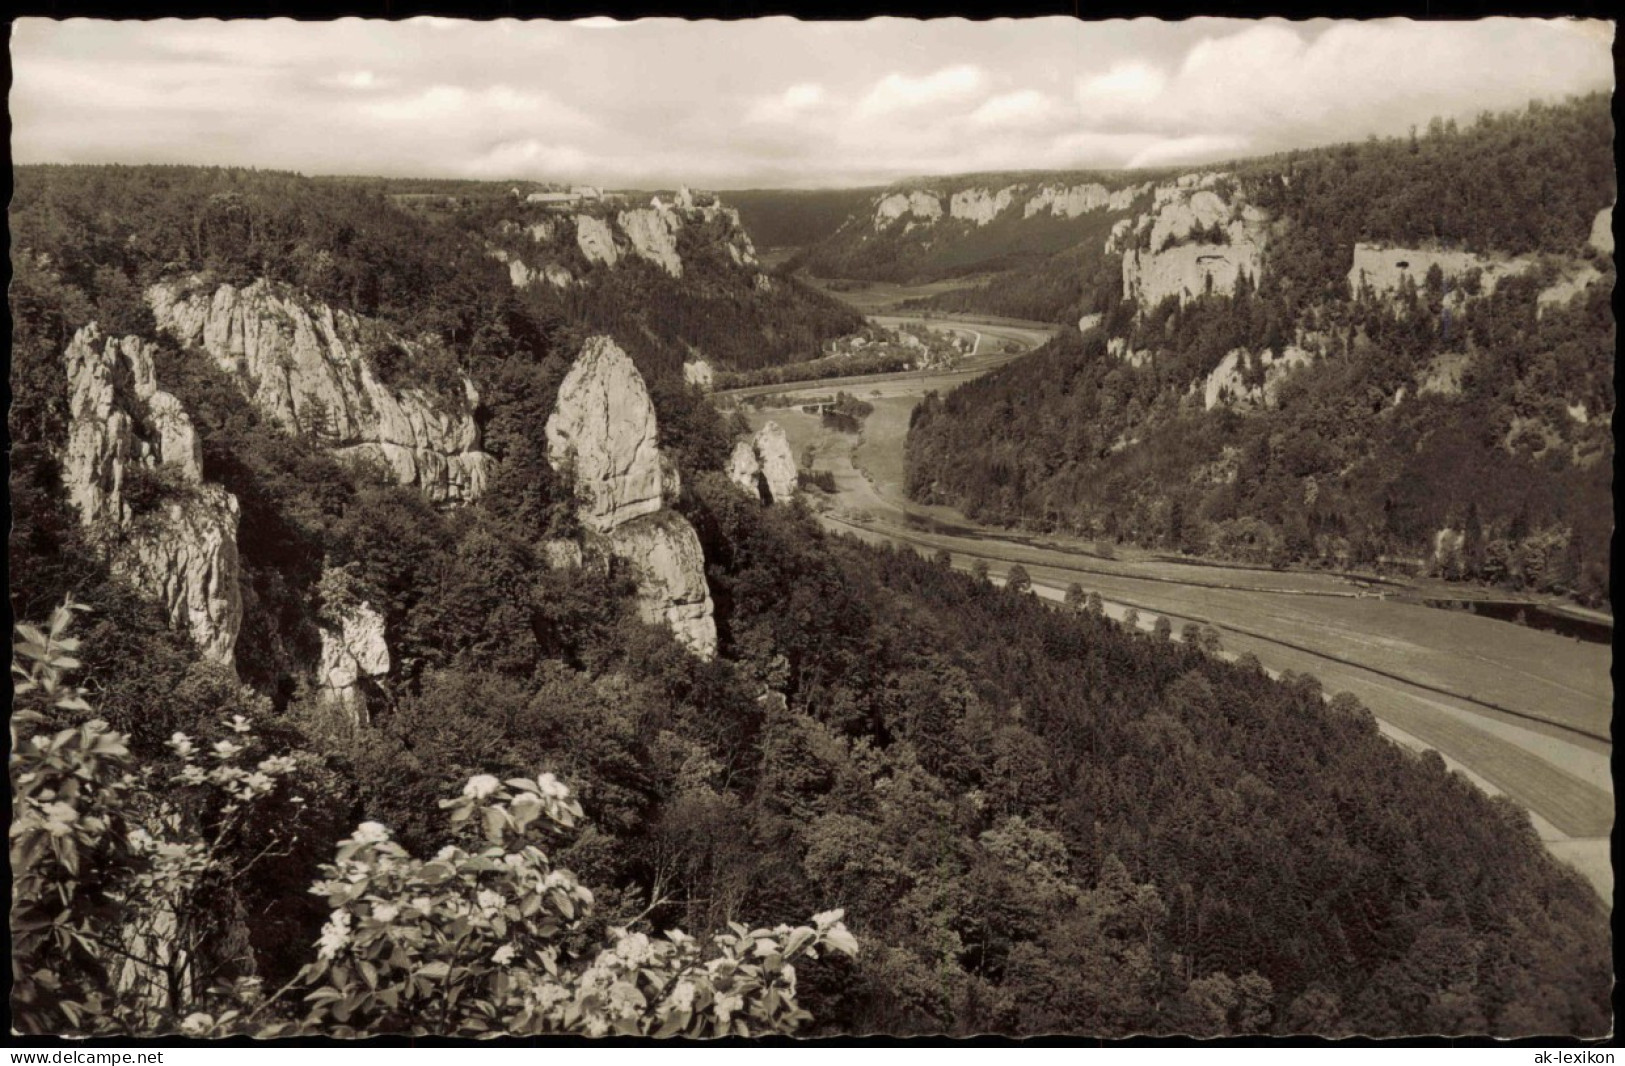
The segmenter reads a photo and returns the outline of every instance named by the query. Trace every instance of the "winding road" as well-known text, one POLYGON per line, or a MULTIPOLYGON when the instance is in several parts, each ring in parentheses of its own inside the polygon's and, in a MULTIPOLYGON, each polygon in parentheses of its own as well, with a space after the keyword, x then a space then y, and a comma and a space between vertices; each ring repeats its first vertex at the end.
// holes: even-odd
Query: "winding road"
POLYGON ((1488 793, 1509 795, 1528 811, 1535 829, 1554 855, 1576 867, 1611 903, 1613 878, 1608 845, 1614 809, 1611 767, 1611 649, 1475 615, 1381 598, 1368 584, 1334 574, 1261 571, 1180 563, 1124 550, 1105 554, 1086 542, 985 528, 950 509, 908 501, 903 490, 903 453, 910 412, 927 390, 945 391, 1044 342, 1055 327, 987 323, 960 316, 950 321, 892 314, 872 316, 880 324, 918 323, 980 334, 973 355, 954 371, 911 372, 734 391, 735 399, 808 398, 840 386, 874 405, 860 437, 833 431, 793 407, 746 410, 754 426, 771 419, 783 426, 800 460, 835 476, 836 494, 818 501, 825 526, 865 540, 909 545, 926 552, 947 551, 957 568, 984 562, 996 579, 1017 562, 1027 570, 1039 595, 1057 601, 1072 582, 1099 593, 1116 619, 1135 611, 1146 629, 1162 614, 1178 627, 1189 620, 1218 628, 1226 655, 1253 654, 1268 671, 1314 674, 1329 694, 1347 690, 1372 710, 1386 736, 1411 749, 1434 749, 1488 793))

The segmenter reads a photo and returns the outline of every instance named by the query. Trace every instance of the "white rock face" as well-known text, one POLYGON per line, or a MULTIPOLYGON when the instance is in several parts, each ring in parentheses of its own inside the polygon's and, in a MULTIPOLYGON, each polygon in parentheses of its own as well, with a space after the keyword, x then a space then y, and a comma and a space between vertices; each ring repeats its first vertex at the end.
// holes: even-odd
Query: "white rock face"
POLYGON ((674 277, 682 277, 683 265, 676 246, 676 234, 683 224, 672 211, 652 207, 621 212, 616 220, 635 254, 661 267, 674 277))
POLYGON ((1238 244, 1179 244, 1159 253, 1130 250, 1123 257, 1124 298, 1136 300, 1142 310, 1150 310, 1166 298, 1174 296, 1185 302, 1210 292, 1219 296, 1233 293, 1242 273, 1256 280, 1262 268, 1262 247, 1250 240, 1238 244))
POLYGON ((1244 381, 1243 369, 1248 353, 1243 349, 1231 350, 1208 376, 1204 388, 1204 408, 1210 410, 1221 405, 1235 409, 1250 407, 1272 407, 1276 404, 1282 382, 1289 373, 1312 362, 1311 354, 1299 348, 1288 347, 1277 357, 1268 349, 1257 356, 1264 370, 1264 379, 1261 385, 1250 386, 1244 381))
POLYGON ((1012 204, 1017 188, 1013 186, 1001 189, 996 194, 987 189, 970 189, 957 192, 950 197, 949 215, 953 218, 972 222, 979 226, 985 225, 1004 212, 1012 204))
POLYGON ((1107 252, 1123 251, 1124 296, 1147 311, 1171 295, 1185 301, 1210 291, 1221 296, 1233 293, 1242 273, 1256 280, 1261 272, 1269 219, 1265 212, 1244 202, 1238 194, 1230 201, 1213 190, 1223 174, 1185 174, 1175 184, 1158 186, 1153 191, 1153 208, 1126 227, 1119 222, 1106 244, 1107 252), (1208 237, 1217 226, 1224 231, 1223 243, 1208 237))
POLYGON ((104 338, 92 324, 77 332, 64 356, 69 389, 69 443, 63 459, 63 482, 92 538, 107 555, 110 567, 145 595, 160 601, 172 626, 189 634, 207 660, 232 668, 242 609, 236 536, 239 512, 237 499, 221 487, 203 482, 200 444, 189 417, 174 396, 157 388, 150 345, 134 337, 104 338), (135 516, 125 494, 125 480, 137 466, 166 475, 178 489, 150 514, 135 516))
POLYGON ((539 546, 540 553, 550 569, 557 570, 580 568, 585 560, 580 544, 572 540, 561 538, 544 540, 539 546))
POLYGON ((367 707, 360 685, 361 679, 382 677, 390 671, 391 661, 385 637, 383 616, 367 603, 357 603, 342 610, 333 624, 320 627, 322 647, 316 675, 318 705, 350 726, 359 726, 368 723, 367 707))
POLYGON ((1096 182, 1071 186, 1044 185, 1027 202, 1024 208, 1024 217, 1030 218, 1044 212, 1068 219, 1099 210, 1124 211, 1131 207, 1135 199, 1149 189, 1149 185, 1130 186, 1113 192, 1096 182))
POLYGON ((1434 560, 1436 564, 1445 565, 1459 559, 1465 544, 1465 535, 1463 531, 1446 527, 1437 531, 1434 540, 1434 560))
POLYGON ((775 503, 788 503, 794 496, 798 483, 798 473, 792 450, 784 431, 777 423, 770 421, 763 425, 754 437, 754 446, 760 461, 764 479, 775 503))
POLYGON ((752 437, 738 441, 730 458, 728 473, 731 480, 749 494, 765 503, 788 504, 793 498, 800 482, 792 449, 782 428, 776 422, 768 421, 752 437))
POLYGON ((1611 206, 1600 211, 1595 218, 1591 230, 1588 242, 1590 246, 1600 252, 1612 254, 1614 250, 1614 239, 1612 229, 1612 219, 1614 208, 1611 206))
POLYGON ((498 248, 490 251, 492 257, 507 265, 512 286, 521 289, 537 283, 545 283, 557 288, 566 288, 574 284, 575 279, 565 267, 550 262, 534 268, 506 250, 498 248))
POLYGON ((257 408, 291 434, 318 438, 341 455, 377 460, 402 485, 416 486, 437 503, 471 502, 483 495, 494 460, 482 450, 473 412, 480 397, 466 376, 460 397, 438 396, 418 387, 391 389, 376 378, 365 355, 370 345, 395 344, 410 351, 415 346, 386 335, 378 326, 349 313, 303 299, 289 288, 261 280, 241 289, 224 284, 211 291, 190 292, 170 281, 151 286, 146 295, 159 326, 181 342, 207 351, 257 408))
POLYGON ((655 412, 643 379, 630 358, 609 337, 589 338, 561 385, 555 409, 545 427, 550 462, 557 470, 569 472, 575 484, 580 522, 606 551, 628 563, 639 588, 640 611, 647 622, 666 624, 695 653, 708 658, 716 651, 716 632, 699 541, 688 521, 666 506, 681 491, 675 466, 660 453, 655 412))
POLYGON ((612 267, 619 261, 620 251, 615 242, 614 235, 608 221, 579 213, 575 218, 577 243, 581 252, 590 262, 612 267))
POLYGON ((550 461, 555 468, 572 470, 580 501, 578 512, 583 525, 602 533, 633 518, 659 510, 662 505, 662 474, 655 413, 644 382, 632 361, 609 337, 589 338, 562 383, 554 413, 545 425, 550 461))
POLYGON ((1532 260, 1517 258, 1497 259, 1462 251, 1389 248, 1374 244, 1360 243, 1354 246, 1353 261, 1348 277, 1351 292, 1357 297, 1367 286, 1375 298, 1384 299, 1398 294, 1407 278, 1422 290, 1425 286, 1426 278, 1433 265, 1439 267, 1447 285, 1461 298, 1466 297, 1459 284, 1471 270, 1480 270, 1480 291, 1486 295, 1491 294, 1502 279, 1524 273, 1535 265, 1532 260))
POLYGON ((1543 313, 1547 308, 1564 306, 1583 293, 1604 276, 1596 268, 1588 264, 1582 264, 1568 270, 1559 278, 1539 293, 1537 299, 1538 310, 1543 313))
POLYGON ((766 496, 765 484, 762 479, 761 465, 755 449, 753 440, 748 438, 737 441, 731 454, 727 470, 728 477, 748 494, 760 500, 766 496))
POLYGON ((939 220, 943 214, 940 198, 930 193, 917 190, 906 193, 893 193, 883 197, 876 204, 874 218, 875 230, 880 230, 898 219, 906 217, 929 223, 939 220))
POLYGON ((714 369, 706 360, 696 359, 684 363, 683 368, 684 379, 687 384, 694 385, 707 389, 712 387, 714 380, 714 369))
POLYGON ((1101 323, 1104 316, 1098 313, 1081 316, 1078 322, 1078 328, 1080 332, 1087 332, 1092 329, 1097 328, 1101 323))
POLYGON ((628 564, 638 589, 640 614, 646 622, 666 625, 678 639, 700 657, 709 659, 716 653, 717 637, 713 604, 705 578, 703 552, 697 535, 688 521, 674 511, 664 510, 632 520, 611 530, 606 539, 609 552, 628 564))

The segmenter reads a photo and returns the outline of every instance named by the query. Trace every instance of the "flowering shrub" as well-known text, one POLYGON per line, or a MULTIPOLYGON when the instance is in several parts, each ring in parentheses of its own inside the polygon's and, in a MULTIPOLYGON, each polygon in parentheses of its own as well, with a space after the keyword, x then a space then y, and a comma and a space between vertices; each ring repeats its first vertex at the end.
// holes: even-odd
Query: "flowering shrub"
MULTIPOLYGON (((23 1032, 152 1032, 173 1024, 193 1036, 404 1033, 466 1036, 555 1033, 715 1036, 792 1032, 809 1017, 796 1003, 796 961, 858 950, 837 909, 816 916, 810 925, 752 929, 736 924, 703 942, 673 929, 660 937, 620 927, 590 959, 569 945, 595 898, 569 871, 554 866, 543 847, 576 824, 583 812, 567 787, 549 772, 532 779, 475 775, 456 798, 442 801, 456 838, 429 860, 413 858, 379 822, 364 822, 343 842, 312 889, 332 908, 309 963, 285 986, 268 995, 254 977, 209 986, 198 960, 208 956, 221 925, 208 920, 204 892, 242 876, 278 849, 276 838, 243 861, 240 838, 263 800, 288 786, 299 760, 260 752, 250 721, 234 714, 212 744, 177 732, 168 744, 182 768, 161 784, 133 766, 125 739, 97 719, 49 736, 13 737, 14 1023, 23 1032), (197 810, 207 811, 208 834, 198 832, 197 810)), ((81 691, 62 681, 74 666, 70 603, 53 615, 49 633, 22 626, 12 665, 19 692, 39 691, 65 709, 90 711, 81 691)), ((26 710, 14 717, 14 729, 43 719, 26 710)))
POLYGON ((816 916, 810 926, 750 930, 740 924, 702 944, 677 930, 659 938, 622 928, 611 929, 612 941, 584 966, 565 959, 560 939, 593 903, 593 894, 568 871, 554 867, 541 845, 547 836, 572 827, 583 812, 566 787, 548 772, 533 780, 475 776, 459 797, 441 802, 462 838, 427 861, 411 858, 378 823, 365 823, 345 842, 312 891, 325 895, 333 912, 302 980, 316 984, 301 1028, 343 1035, 378 1032, 455 1035, 558 1033, 720 1036, 792 1031, 809 1016, 796 1006, 795 958, 816 958, 820 949, 853 954, 858 947, 837 910, 816 916))

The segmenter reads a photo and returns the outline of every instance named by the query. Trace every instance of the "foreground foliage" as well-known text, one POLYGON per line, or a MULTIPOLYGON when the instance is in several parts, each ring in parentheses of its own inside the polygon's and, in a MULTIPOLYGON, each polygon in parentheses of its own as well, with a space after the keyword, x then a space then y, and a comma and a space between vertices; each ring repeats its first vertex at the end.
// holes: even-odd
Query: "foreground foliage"
MULTIPOLYGON (((582 807, 552 774, 507 780, 478 774, 457 798, 440 803, 466 846, 447 845, 430 861, 414 859, 377 822, 365 822, 344 840, 312 889, 332 908, 311 961, 284 987, 268 997, 254 976, 206 987, 197 962, 215 947, 198 934, 208 892, 245 876, 253 865, 235 862, 238 829, 270 795, 284 789, 297 760, 273 755, 249 771, 243 756, 257 744, 250 723, 236 715, 207 755, 181 732, 170 743, 185 765, 164 787, 132 760, 126 740, 97 718, 47 736, 32 731, 46 716, 27 708, 14 716, 12 866, 14 877, 13 1009, 18 1032, 99 1035, 179 1029, 191 1035, 478 1035, 562 1033, 715 1036, 792 1032, 811 1016, 797 1005, 794 960, 858 952, 838 910, 817 915, 811 925, 750 930, 739 924, 702 942, 673 929, 660 939, 619 926, 594 956, 579 932, 595 898, 568 870, 555 867, 538 843, 576 826, 582 807), (176 805, 187 787, 205 788, 204 802, 187 818, 176 805), (286 1021, 296 997, 308 1005, 303 1016, 286 1021)), ((76 666, 71 603, 55 611, 48 632, 20 625, 12 668, 20 696, 38 692, 60 711, 89 712, 84 693, 64 680, 76 666)))

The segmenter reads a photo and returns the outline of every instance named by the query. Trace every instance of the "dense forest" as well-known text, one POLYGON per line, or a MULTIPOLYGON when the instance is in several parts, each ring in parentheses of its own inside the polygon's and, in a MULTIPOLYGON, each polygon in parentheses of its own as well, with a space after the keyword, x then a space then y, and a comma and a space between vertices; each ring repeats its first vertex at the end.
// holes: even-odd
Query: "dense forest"
MULTIPOLYGON (((1260 563, 1376 564, 1379 560, 1419 560, 1449 575, 1565 594, 1596 606, 1607 599, 1612 527, 1613 261, 1585 246, 1593 219, 1615 196, 1607 99, 1590 99, 1481 120, 1466 130, 1439 123, 1417 136, 1290 155, 1237 168, 1240 182, 1281 220, 1259 279, 1244 279, 1235 292, 1142 310, 1120 298, 1116 269, 1105 269, 1077 306, 1103 315, 1098 330, 1070 336, 919 408, 909 442, 910 488, 917 498, 954 503, 982 520, 1048 529, 1066 529, 1260 563), (1543 256, 1529 272, 1460 302, 1436 273, 1383 302, 1348 291, 1351 246, 1359 239, 1417 246, 1448 239, 1477 252, 1543 256), (1280 352, 1296 338, 1318 338, 1314 365, 1281 381, 1274 404, 1263 410, 1206 409, 1200 385, 1230 351, 1280 352), (1542 290, 1577 265, 1596 269, 1601 277, 1568 302, 1541 300, 1542 290), (1462 534, 1461 551, 1436 559, 1435 535, 1447 527, 1462 534), (1108 337, 1147 357, 1131 363, 1109 352, 1108 337), (1459 379, 1440 389, 1441 367, 1459 379)), ((1263 375, 1255 357, 1243 373, 1263 375)))
POLYGON ((722 194, 726 203, 737 208, 742 222, 757 246, 762 249, 805 248, 826 238, 841 226, 849 216, 865 209, 878 190, 859 188, 855 189, 785 190, 729 190, 722 194))
POLYGON ((400 212, 367 193, 274 175, 151 168, 25 171, 14 208, 11 604, 22 630, 25 774, 12 780, 31 827, 12 857, 28 893, 15 1004, 28 1032, 116 1032, 123 1026, 208 1032, 487 1032, 514 1016, 538 1033, 555 1027, 548 974, 586 988, 618 966, 630 975, 556 1024, 589 1032, 733 1033, 794 1028, 806 1033, 1534 1033, 1604 1034, 1610 1026, 1607 912, 1582 879, 1550 858, 1521 810, 1381 738, 1368 711, 1300 676, 1273 681, 1260 670, 955 572, 944 563, 831 537, 801 507, 763 507, 720 473, 739 428, 669 374, 650 373, 663 445, 683 474, 678 508, 698 530, 716 609, 721 654, 706 662, 637 617, 630 584, 617 568, 550 568, 541 542, 570 525, 573 503, 548 464, 540 431, 582 337, 599 323, 527 301, 459 229, 400 212), (209 355, 158 337, 139 297, 143 281, 170 268, 279 279, 407 329, 435 333, 481 389, 485 443, 500 467, 480 503, 445 510, 272 425, 227 382, 209 355), (234 676, 206 662, 98 559, 60 485, 68 401, 62 351, 88 320, 155 340, 161 380, 196 422, 206 476, 238 496, 246 608, 234 676), (117 805, 137 781, 152 809, 193 836, 205 872, 171 915, 187 931, 191 982, 172 981, 161 1006, 124 1011, 112 965, 95 947, 126 895, 155 876, 134 836, 127 848, 78 813, 135 818, 117 805), (382 614, 394 668, 371 695, 372 722, 349 727, 321 714, 297 664, 309 661, 318 601, 361 596, 382 614), (673 927, 721 946, 714 984, 681 992, 665 968, 685 950, 673 927), (417 953, 466 941, 499 945, 509 922, 542 931, 480 964, 417 953), (562 830, 540 851, 510 841, 535 818, 562 830), (485 997, 457 1006, 445 992, 453 978, 485 997), (94 770, 129 760, 133 774, 104 781, 94 770))

